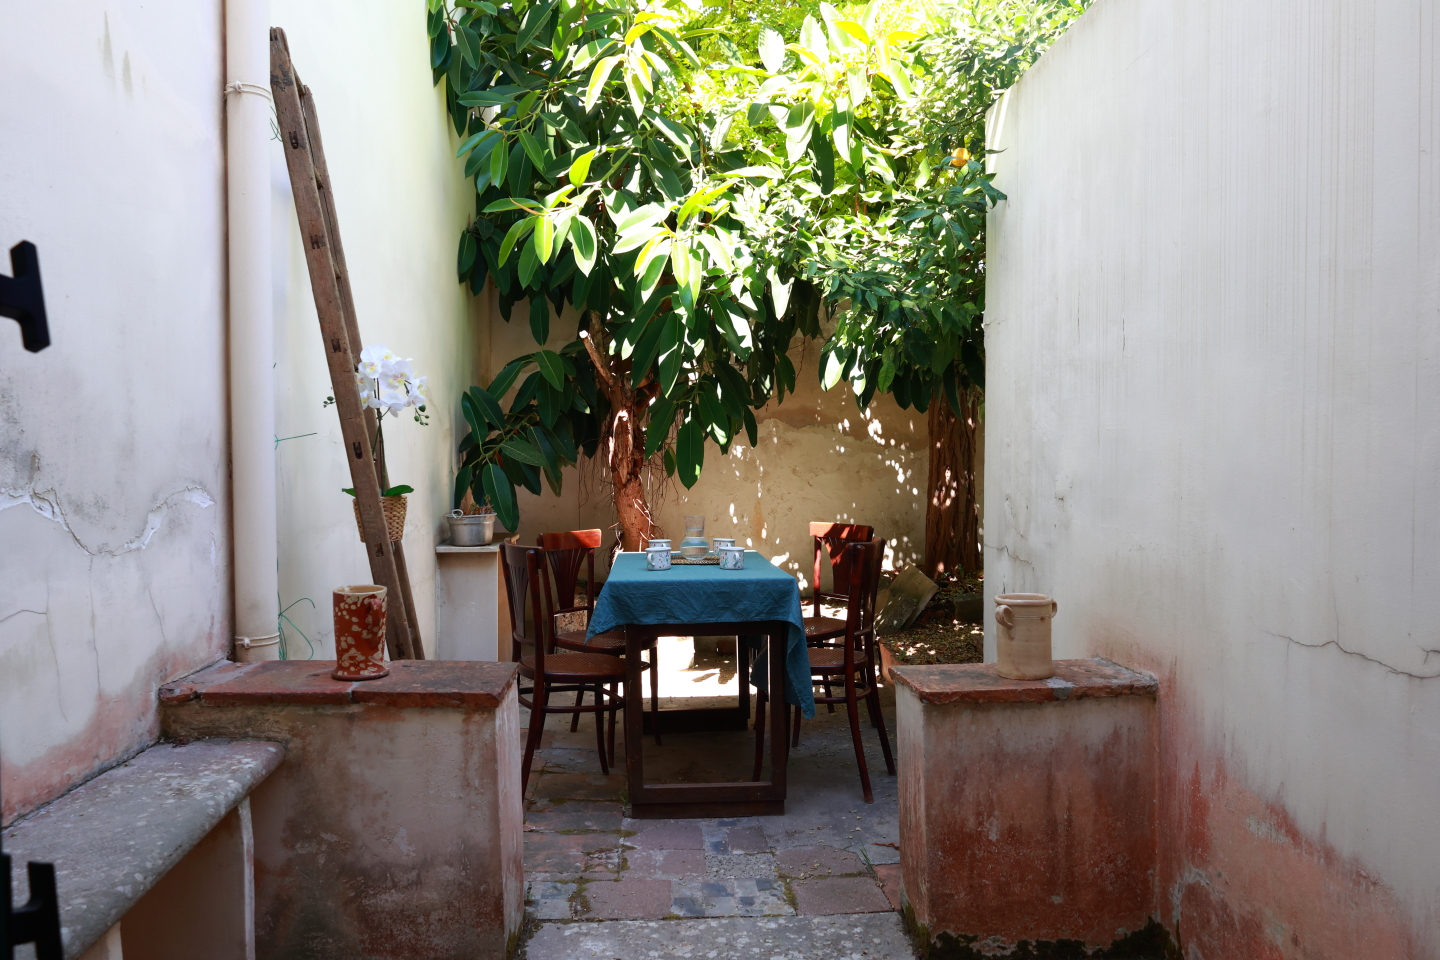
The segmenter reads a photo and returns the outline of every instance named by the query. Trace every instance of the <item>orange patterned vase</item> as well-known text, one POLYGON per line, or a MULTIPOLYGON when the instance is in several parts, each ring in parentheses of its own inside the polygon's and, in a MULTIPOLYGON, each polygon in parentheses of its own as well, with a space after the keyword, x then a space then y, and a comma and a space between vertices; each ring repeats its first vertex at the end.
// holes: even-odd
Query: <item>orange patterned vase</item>
POLYGON ((362 584, 342 587, 334 590, 334 617, 337 666, 331 676, 336 680, 357 681, 381 678, 390 674, 384 659, 386 630, 387 588, 380 585, 362 584))

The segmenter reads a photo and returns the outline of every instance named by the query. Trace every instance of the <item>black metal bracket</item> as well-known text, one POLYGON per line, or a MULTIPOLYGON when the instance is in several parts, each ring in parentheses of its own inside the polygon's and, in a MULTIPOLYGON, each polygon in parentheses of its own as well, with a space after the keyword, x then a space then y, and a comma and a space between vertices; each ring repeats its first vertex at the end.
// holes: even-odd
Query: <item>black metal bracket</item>
POLYGON ((37 352, 50 345, 50 340, 36 247, 28 241, 23 241, 10 249, 13 277, 0 276, 0 315, 12 317, 21 324, 23 343, 26 350, 37 352))
POLYGON ((7 960, 13 960, 14 947, 27 943, 35 943, 35 960, 63 960, 63 949, 54 864, 33 862, 28 863, 30 899, 21 907, 13 907, 10 857, 0 853, 0 924, 0 956, 7 960))

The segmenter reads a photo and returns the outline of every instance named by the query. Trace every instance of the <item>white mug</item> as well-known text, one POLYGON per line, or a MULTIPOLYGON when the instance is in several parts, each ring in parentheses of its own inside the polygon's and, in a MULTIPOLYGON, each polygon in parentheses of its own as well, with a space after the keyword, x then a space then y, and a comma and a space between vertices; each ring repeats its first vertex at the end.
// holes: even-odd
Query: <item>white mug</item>
POLYGON ((744 570, 745 548, 731 545, 719 548, 720 566, 721 570, 744 570))
POLYGON ((661 538, 659 539, 652 539, 648 541, 648 548, 662 548, 668 550, 672 548, 671 540, 667 538, 661 538))
POLYGON ((735 547, 735 538, 730 538, 718 537, 712 539, 712 546, 717 552, 723 547, 735 547))
POLYGON ((646 550, 646 559, 647 569, 651 571, 663 571, 671 568, 671 552, 669 548, 663 547, 651 547, 646 550))

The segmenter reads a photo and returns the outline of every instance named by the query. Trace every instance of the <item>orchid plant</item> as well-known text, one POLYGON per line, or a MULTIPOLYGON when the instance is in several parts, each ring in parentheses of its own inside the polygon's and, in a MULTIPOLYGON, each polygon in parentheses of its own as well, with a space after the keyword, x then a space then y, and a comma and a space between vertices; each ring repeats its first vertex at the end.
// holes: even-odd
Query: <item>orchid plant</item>
MULTIPOLYGON (((426 377, 415 374, 413 359, 400 357, 383 345, 371 345, 362 350, 355 377, 362 405, 377 411, 376 432, 372 445, 377 461, 383 448, 383 421, 387 414, 397 416, 406 410, 414 409, 413 419, 422 426, 428 426, 428 401, 426 377)), ((409 485, 397 485, 381 490, 382 497, 397 496, 414 492, 409 485)), ((343 488, 343 492, 355 497, 355 488, 343 488)), ((334 397, 328 397, 325 406, 334 403, 334 397)))

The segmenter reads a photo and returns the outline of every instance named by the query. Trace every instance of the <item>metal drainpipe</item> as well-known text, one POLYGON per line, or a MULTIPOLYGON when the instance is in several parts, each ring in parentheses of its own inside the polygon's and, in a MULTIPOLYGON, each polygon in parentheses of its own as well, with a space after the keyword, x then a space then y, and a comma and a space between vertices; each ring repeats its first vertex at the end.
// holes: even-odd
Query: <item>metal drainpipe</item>
POLYGON ((272 312, 269 142, 272 138, 268 9, 267 0, 226 0, 225 5, 229 343, 229 357, 234 593, 234 659, 243 663, 280 657, 275 436, 274 336, 272 312))

